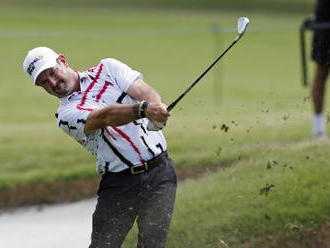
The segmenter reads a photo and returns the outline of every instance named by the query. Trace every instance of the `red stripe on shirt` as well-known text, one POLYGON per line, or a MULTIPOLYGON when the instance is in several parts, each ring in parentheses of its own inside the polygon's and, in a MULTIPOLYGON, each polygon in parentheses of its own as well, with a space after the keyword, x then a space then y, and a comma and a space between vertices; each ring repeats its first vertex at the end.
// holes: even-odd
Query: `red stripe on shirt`
POLYGON ((134 150, 138 155, 140 159, 140 162, 143 163, 146 161, 141 157, 141 154, 139 150, 132 141, 129 136, 128 136, 121 130, 116 127, 112 126, 111 128, 113 129, 121 135, 122 137, 128 141, 134 150))
POLYGON ((90 112, 94 110, 91 108, 85 108, 78 106, 77 105, 77 109, 80 110, 90 111, 90 112))
POLYGON ((117 140, 115 136, 113 136, 109 130, 107 129, 109 128, 105 128, 105 130, 110 137, 115 140, 117 140))
POLYGON ((99 93, 96 97, 96 102, 99 102, 102 96, 106 90, 109 85, 111 85, 111 83, 107 81, 105 81, 105 83, 103 87, 99 93))
POLYGON ((87 95, 91 89, 92 89, 99 78, 103 68, 103 64, 101 64, 99 69, 96 75, 96 76, 92 82, 88 87, 84 94, 80 103, 77 107, 78 109, 84 105, 87 98, 87 95))

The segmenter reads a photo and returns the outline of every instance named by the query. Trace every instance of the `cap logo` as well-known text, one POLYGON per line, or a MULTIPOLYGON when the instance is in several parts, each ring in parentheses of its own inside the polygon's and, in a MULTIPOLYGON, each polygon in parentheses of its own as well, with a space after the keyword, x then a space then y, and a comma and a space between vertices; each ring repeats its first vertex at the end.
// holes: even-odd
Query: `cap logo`
POLYGON ((41 55, 39 56, 32 61, 29 65, 27 69, 27 73, 32 76, 32 74, 35 69, 35 63, 37 62, 45 56, 43 55, 41 55))

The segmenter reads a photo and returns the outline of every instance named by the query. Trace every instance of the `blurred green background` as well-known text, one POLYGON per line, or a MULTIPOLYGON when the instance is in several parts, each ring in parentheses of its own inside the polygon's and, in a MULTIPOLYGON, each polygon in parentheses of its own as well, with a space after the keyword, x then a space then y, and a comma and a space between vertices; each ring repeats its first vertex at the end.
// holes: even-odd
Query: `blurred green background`
POLYGON ((62 0, 55 1, 29 0, 26 1, 22 0, 1 0, 4 5, 24 7, 61 7, 65 8, 69 7, 78 8, 76 7, 101 8, 113 8, 132 7, 136 9, 156 8, 185 9, 203 9, 234 10, 232 9, 241 10, 255 10, 262 11, 260 10, 295 12, 310 12, 310 10, 313 6, 314 2, 313 0, 271 0, 267 1, 257 0, 207 0, 203 1, 193 0, 159 0, 155 1, 145 0, 123 0, 119 1, 113 0, 95 0, 92 2, 84 0, 72 0, 68 1, 62 0))
MULTIPOLYGON (((0 92, 0 206, 5 207, 21 204, 42 204, 56 201, 45 191, 40 190, 38 186, 52 189, 54 194, 80 190, 67 186, 76 180, 90 181, 98 180, 99 176, 95 173, 95 158, 57 128, 54 115, 59 101, 33 85, 23 71, 22 62, 28 50, 38 46, 48 46, 66 56, 72 69, 86 70, 105 57, 117 58, 143 73, 146 81, 159 91, 165 103, 171 103, 236 37, 237 19, 241 16, 249 16, 251 23, 243 38, 199 84, 178 105, 172 112, 172 117, 164 131, 168 142, 169 152, 175 161, 179 175, 195 175, 201 172, 215 172, 197 179, 185 181, 180 184, 172 231, 169 241, 169 247, 220 247, 221 239, 229 243, 231 247, 242 247, 243 243, 261 240, 268 234, 276 234, 285 237, 301 239, 309 228, 316 230, 328 220, 330 203, 325 196, 329 193, 329 141, 317 142, 311 140, 311 112, 310 89, 301 86, 299 28, 304 18, 312 15, 314 0, 280 0, 262 1, 258 0, 156 1, 62 1, 0 1, 0 52, 2 56, 0 92), (260 195, 260 190, 268 183, 277 184, 271 196, 260 195), (297 225, 305 227, 296 232, 291 227, 297 225), (222 128, 223 124, 230 128, 226 133, 222 128), (270 162, 273 170, 265 169, 270 162), (61 186, 52 188, 60 182, 61 186)), ((95 194, 95 187, 87 189, 82 184, 81 189, 71 200, 95 194)), ((134 232, 127 240, 127 247, 131 247, 135 241, 134 232)), ((309 60, 308 65, 311 79, 314 66, 309 60)), ((330 119, 329 105, 326 101, 327 124, 330 119)), ((307 33, 307 47, 309 52, 311 33, 307 33)))

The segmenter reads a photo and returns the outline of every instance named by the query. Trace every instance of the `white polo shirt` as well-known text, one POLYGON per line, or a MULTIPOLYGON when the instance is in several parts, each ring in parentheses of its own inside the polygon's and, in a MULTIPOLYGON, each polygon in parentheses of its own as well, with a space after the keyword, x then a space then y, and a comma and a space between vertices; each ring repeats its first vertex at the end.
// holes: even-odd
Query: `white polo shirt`
POLYGON ((121 126, 110 126, 95 131, 87 135, 84 132, 84 127, 88 116, 93 109, 98 108, 102 108, 117 103, 131 104, 137 101, 126 94, 129 87, 137 78, 142 78, 142 74, 132 69, 118 60, 109 58, 101 60, 99 64, 92 68, 84 72, 79 72, 81 91, 72 94, 60 99, 60 104, 56 116, 59 127, 72 137, 93 154, 97 156, 96 171, 102 173, 107 169, 113 172, 118 172, 128 168, 128 164, 137 165, 149 160, 167 150, 167 145, 164 137, 161 131, 148 131, 146 127, 148 121, 146 118, 137 120, 121 126))

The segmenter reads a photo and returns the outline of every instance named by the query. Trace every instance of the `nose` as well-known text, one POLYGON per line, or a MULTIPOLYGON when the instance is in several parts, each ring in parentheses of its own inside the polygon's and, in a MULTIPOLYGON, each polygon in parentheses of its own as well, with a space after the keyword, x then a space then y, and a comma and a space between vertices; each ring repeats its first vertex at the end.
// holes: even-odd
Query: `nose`
POLYGON ((48 79, 50 86, 55 87, 57 83, 57 80, 53 77, 49 77, 48 79))

